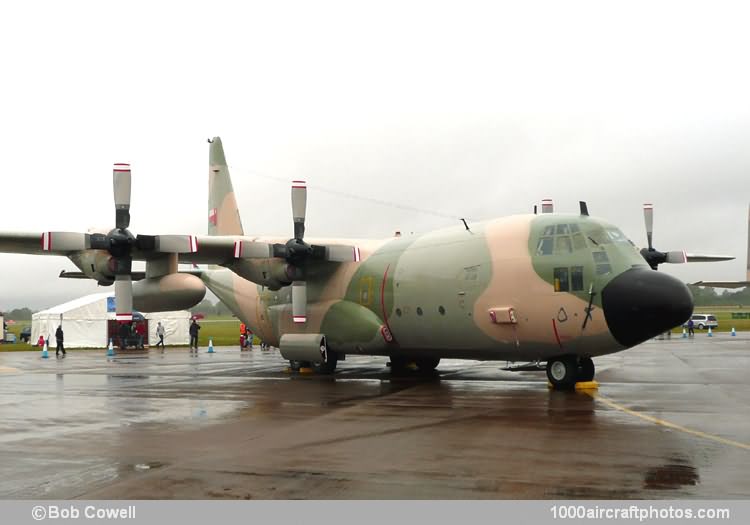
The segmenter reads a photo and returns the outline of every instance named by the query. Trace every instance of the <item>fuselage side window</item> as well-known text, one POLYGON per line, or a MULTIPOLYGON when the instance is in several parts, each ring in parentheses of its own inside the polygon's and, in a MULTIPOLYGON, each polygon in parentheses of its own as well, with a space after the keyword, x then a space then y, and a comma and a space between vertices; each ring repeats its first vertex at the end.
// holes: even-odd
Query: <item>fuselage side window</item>
POLYGON ((571 268, 571 287, 572 291, 581 291, 584 289, 583 284, 583 266, 575 266, 571 268))
POLYGON ((569 291, 568 268, 554 268, 554 288, 556 292, 565 292, 569 291))

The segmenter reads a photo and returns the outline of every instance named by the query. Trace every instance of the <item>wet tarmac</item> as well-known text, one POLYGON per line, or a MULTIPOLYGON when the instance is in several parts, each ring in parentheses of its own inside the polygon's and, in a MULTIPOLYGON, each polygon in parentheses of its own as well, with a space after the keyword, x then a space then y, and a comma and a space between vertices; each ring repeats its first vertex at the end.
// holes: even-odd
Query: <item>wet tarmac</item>
POLYGON ((103 351, 69 351, 66 359, 40 359, 40 352, 0 353, 0 498, 169 499, 244 498, 259 499, 422 499, 685 498, 748 499, 750 488, 750 334, 701 336, 688 340, 652 341, 625 352, 595 359, 600 389, 593 393, 549 391, 544 373, 500 371, 505 363, 444 360, 433 377, 390 377, 385 358, 349 357, 333 377, 289 374, 278 352, 219 347, 214 354, 191 355, 187 349, 131 353, 108 359, 103 351))

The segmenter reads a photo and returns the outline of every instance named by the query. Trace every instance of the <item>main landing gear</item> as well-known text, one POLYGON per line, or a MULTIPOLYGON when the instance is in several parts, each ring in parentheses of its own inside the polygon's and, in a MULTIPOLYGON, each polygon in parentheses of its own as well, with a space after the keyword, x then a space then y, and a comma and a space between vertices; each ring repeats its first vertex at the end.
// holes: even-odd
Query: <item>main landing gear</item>
POLYGON ((399 356, 397 357, 391 356, 389 365, 392 375, 404 375, 414 371, 427 375, 434 373, 435 370, 439 364, 441 358, 429 357, 411 358, 399 356))
POLYGON ((327 354, 328 360, 324 363, 315 363, 308 361, 301 361, 289 360, 289 369, 294 372, 299 372, 302 370, 313 370, 319 374, 324 375, 331 375, 335 373, 338 361, 338 354, 329 350, 327 354))
POLYGON ((580 357, 573 355, 566 355, 549 359, 546 366, 547 376, 550 382, 555 389, 562 390, 568 390, 575 387, 576 382, 585 382, 592 381, 595 373, 595 369, 593 361, 590 357, 580 357))

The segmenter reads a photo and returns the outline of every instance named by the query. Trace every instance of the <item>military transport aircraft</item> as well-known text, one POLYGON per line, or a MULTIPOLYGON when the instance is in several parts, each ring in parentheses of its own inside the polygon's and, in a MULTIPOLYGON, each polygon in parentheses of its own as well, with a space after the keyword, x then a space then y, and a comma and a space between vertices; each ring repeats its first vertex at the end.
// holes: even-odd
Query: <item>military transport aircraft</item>
POLYGON ((277 347, 293 363, 316 363, 321 371, 332 373, 347 354, 388 355, 394 372, 412 363, 425 372, 435 369, 442 357, 546 364, 548 378, 555 388, 569 388, 577 381, 592 380, 595 370, 592 358, 630 348, 687 320, 693 311, 692 296, 684 283, 655 269, 661 264, 732 258, 657 251, 652 246, 653 207, 644 208, 649 246, 641 251, 615 226, 590 215, 584 202, 578 215, 553 214, 551 202, 544 202, 542 213, 504 217, 475 224, 465 224, 415 236, 400 236, 379 240, 305 239, 306 184, 295 180, 291 189, 293 237, 289 239, 245 236, 220 138, 210 141, 209 172, 208 235, 134 235, 128 230, 131 174, 128 164, 114 165, 115 228, 106 232, 0 232, 0 252, 65 255, 82 271, 61 273, 63 277, 93 278, 103 285, 115 284, 117 320, 129 321, 133 306, 146 312, 189 308, 203 299, 207 287, 265 342, 277 347), (210 265, 208 269, 178 271, 178 261, 210 265), (145 260, 145 272, 132 271, 132 260, 145 260))

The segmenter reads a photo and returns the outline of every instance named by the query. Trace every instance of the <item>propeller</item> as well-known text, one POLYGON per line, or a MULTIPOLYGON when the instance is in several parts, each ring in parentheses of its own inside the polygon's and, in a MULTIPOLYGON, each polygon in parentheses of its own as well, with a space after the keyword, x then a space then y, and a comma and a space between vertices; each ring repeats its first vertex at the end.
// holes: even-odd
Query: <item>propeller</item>
POLYGON ((295 323, 305 323, 307 319, 306 312, 307 299, 306 282, 304 275, 304 267, 310 261, 345 262, 359 262, 361 258, 360 250, 357 246, 345 245, 321 245, 309 244, 304 241, 307 195, 306 181, 296 180, 292 181, 291 198, 293 225, 293 237, 283 244, 273 244, 255 241, 235 241, 234 248, 234 257, 240 259, 277 258, 283 258, 287 262, 286 275, 291 282, 292 310, 292 318, 295 323))
POLYGON ((134 236, 128 229, 130 223, 131 171, 129 164, 115 163, 113 169, 113 188, 115 208, 115 228, 106 234, 97 233, 61 232, 44 232, 41 239, 43 251, 71 252, 91 249, 108 251, 111 256, 108 262, 109 269, 114 277, 116 304, 116 320, 122 322, 131 321, 133 300, 132 285, 132 271, 133 251, 137 250, 141 253, 194 253, 199 249, 196 236, 180 235, 163 235, 159 236, 145 235, 134 236))
POLYGON ((653 204, 645 202, 643 210, 647 237, 648 247, 640 250, 641 254, 652 269, 657 270, 659 264, 667 263, 672 264, 680 264, 690 262, 715 262, 735 259, 733 256, 717 255, 689 254, 682 250, 676 251, 660 252, 653 247, 653 204))

